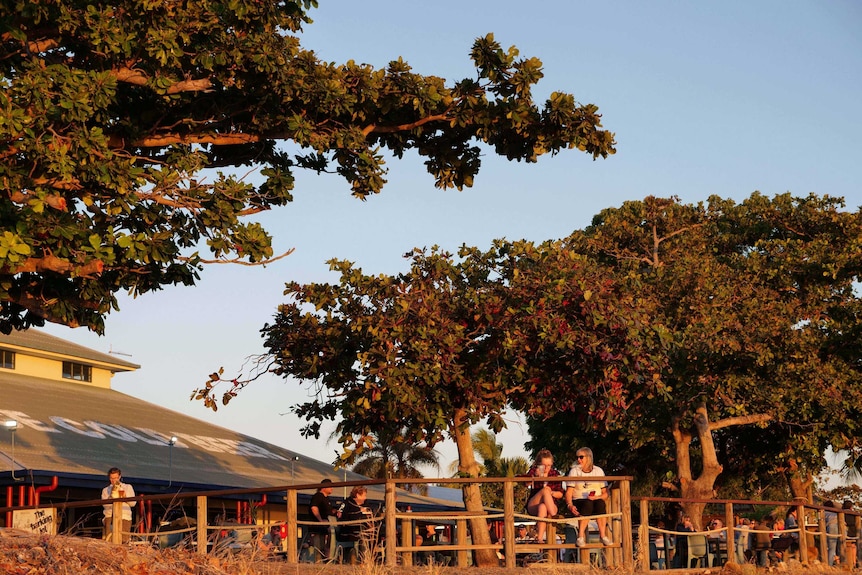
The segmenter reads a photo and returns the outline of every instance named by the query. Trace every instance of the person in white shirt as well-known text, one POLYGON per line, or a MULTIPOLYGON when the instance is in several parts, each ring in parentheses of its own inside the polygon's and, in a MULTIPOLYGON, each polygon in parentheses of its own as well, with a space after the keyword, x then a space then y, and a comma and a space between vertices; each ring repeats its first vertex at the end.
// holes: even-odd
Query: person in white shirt
MULTIPOLYGON (((108 471, 109 485, 103 488, 100 498, 104 500, 122 498, 135 497, 135 493, 133 488, 130 484, 122 482, 121 469, 114 467, 108 471)), ((122 542, 127 544, 130 540, 131 525, 132 515, 132 508, 137 503, 134 501, 122 503, 122 542)), ((113 521, 113 504, 103 504, 104 519, 103 520, 103 536, 105 540, 110 540, 112 531, 113 521)))
POLYGON ((592 449, 584 447, 577 450, 577 464, 572 467, 568 475, 574 477, 585 478, 582 480, 568 481, 565 497, 568 509, 577 517, 584 517, 578 521, 578 530, 577 546, 582 547, 586 545, 586 537, 590 516, 599 515, 596 519, 602 544, 608 546, 613 544, 607 533, 606 501, 608 497, 607 482, 603 480, 596 480, 591 478, 605 476, 604 471, 594 464, 592 449))

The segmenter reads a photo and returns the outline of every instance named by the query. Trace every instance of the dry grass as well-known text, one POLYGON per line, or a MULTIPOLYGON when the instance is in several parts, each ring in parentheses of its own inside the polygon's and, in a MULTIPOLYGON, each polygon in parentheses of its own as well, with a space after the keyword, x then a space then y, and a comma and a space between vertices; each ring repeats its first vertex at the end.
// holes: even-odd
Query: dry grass
MULTIPOLYGON (((203 555, 181 550, 160 550, 144 545, 117 545, 96 539, 67 536, 40 536, 9 529, 0 529, 0 574, 7 575, 299 575, 579 575, 597 573, 613 575, 633 575, 630 571, 619 569, 598 570, 575 564, 536 563, 529 567, 510 570, 503 568, 463 568, 434 565, 408 568, 400 567, 391 568, 368 560, 361 560, 357 565, 291 564, 269 557, 262 551, 203 555)), ((687 573, 703 575, 756 575, 770 573, 789 575, 805 575, 815 573, 839 575, 845 571, 816 564, 807 567, 793 562, 780 568, 758 569, 751 565, 727 565, 723 568, 664 571, 659 573, 687 573)))

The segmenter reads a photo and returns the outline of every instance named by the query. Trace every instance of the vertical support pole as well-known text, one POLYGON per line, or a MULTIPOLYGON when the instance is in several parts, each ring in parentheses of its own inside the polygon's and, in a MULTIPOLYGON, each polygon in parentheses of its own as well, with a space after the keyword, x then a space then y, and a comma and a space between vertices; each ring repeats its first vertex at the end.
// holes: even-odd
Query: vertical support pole
POLYGON ((731 563, 736 563, 735 528, 735 519, 732 502, 725 502, 725 525, 727 529, 726 546, 726 554, 725 561, 731 563))
POLYGON ((297 524, 298 516, 297 493, 296 489, 288 489, 286 493, 286 522, 287 528, 286 539, 286 559, 289 564, 298 563, 298 548, 297 544, 298 538, 298 531, 297 524))
MULTIPOLYGON (((550 545, 556 545, 557 541, 556 530, 557 524, 552 522, 548 522, 546 532, 546 543, 550 545)), ((558 562, 559 550, 555 548, 548 548, 545 553, 548 564, 555 564, 558 562)))
MULTIPOLYGON (((456 544, 460 546, 467 544, 467 524, 466 520, 462 518, 458 518, 456 521, 456 544)), ((460 549, 456 551, 456 563, 458 567, 468 567, 468 551, 460 549)))
POLYGON ((122 503, 115 500, 112 504, 112 525, 111 542, 118 544, 122 543, 122 503))
POLYGON ((397 564, 396 548, 397 544, 396 513, 396 496, 395 485, 393 481, 387 479, 385 485, 384 521, 386 533, 385 540, 385 563, 387 567, 394 568, 397 564))
POLYGON ((803 504, 799 504, 797 507, 797 521, 800 531, 798 542, 799 542, 799 552, 800 560, 803 565, 809 565, 809 560, 808 552, 809 550, 808 537, 806 527, 806 523, 805 508, 803 504))
POLYGON ((516 567, 515 538, 514 511, 514 482, 511 480, 504 480, 503 488, 504 518, 504 530, 503 537, 505 564, 506 569, 512 569, 516 567))
POLYGON ((640 502, 640 521, 638 543, 638 554, 641 560, 641 570, 647 572, 651 571, 650 547, 649 536, 649 501, 643 498, 640 502))
POLYGON ((207 511, 207 496, 196 496, 197 520, 197 553, 204 556, 207 552, 208 535, 207 526, 208 509, 207 511))
POLYGON ((632 523, 631 514, 631 500, 630 483, 628 479, 624 479, 619 482, 620 488, 620 506, 617 510, 622 511, 621 532, 622 556, 624 569, 629 572, 633 571, 634 567, 632 523))
MULTIPOLYGON (((405 517, 401 517, 401 547, 412 547, 415 542, 412 526, 412 519, 405 517)), ((413 566, 413 552, 402 552, 402 566, 411 567, 413 566)))

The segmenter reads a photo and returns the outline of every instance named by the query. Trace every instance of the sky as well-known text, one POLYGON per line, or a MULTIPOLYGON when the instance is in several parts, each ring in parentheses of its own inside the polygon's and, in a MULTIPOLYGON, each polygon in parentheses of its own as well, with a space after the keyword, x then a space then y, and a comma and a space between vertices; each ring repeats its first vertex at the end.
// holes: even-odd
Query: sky
MULTIPOLYGON (((599 210, 650 195, 698 202, 715 195, 740 201, 757 191, 770 196, 787 192, 802 196, 812 193, 845 198, 849 211, 862 205, 862 4, 854 0, 813 1, 783 0, 688 2, 667 0, 595 2, 552 0, 526 4, 509 0, 440 0, 430 3, 407 0, 321 0, 302 36, 302 44, 327 62, 357 61, 380 67, 401 56, 419 73, 444 77, 448 83, 476 75, 468 56, 474 39, 492 32, 504 48, 515 45, 523 58, 539 57, 545 76, 533 93, 540 103, 553 91, 571 92, 579 102, 596 104, 618 142, 616 155, 595 161, 578 151, 566 151, 533 164, 508 162, 487 151, 473 189, 438 191, 419 158, 389 159, 388 182, 381 193, 363 202, 350 196, 348 185, 337 177, 298 173, 294 203, 260 218, 274 236, 276 254, 295 247, 293 255, 265 267, 218 265, 206 268, 197 287, 174 287, 133 299, 121 295, 120 310, 107 317, 105 336, 59 326, 48 327, 49 333, 141 365, 139 371, 115 375, 113 389, 293 450, 316 460, 333 461, 340 446, 324 434, 320 440, 303 439, 289 407, 309 397, 305 386, 269 376, 255 382, 228 406, 214 413, 189 398, 214 370, 224 366, 226 376, 238 373, 246 357, 264 352, 259 330, 274 317, 286 282, 338 281, 325 262, 332 258, 351 260, 368 273, 396 273, 408 267, 402 256, 413 248, 437 245, 453 251, 463 244, 487 249, 495 238, 542 240, 561 238, 587 225, 599 210)), ((525 455, 526 429, 518 415, 511 413, 510 428, 499 436, 505 457, 525 455)), ((438 446, 443 474, 457 456, 453 442, 438 446)))

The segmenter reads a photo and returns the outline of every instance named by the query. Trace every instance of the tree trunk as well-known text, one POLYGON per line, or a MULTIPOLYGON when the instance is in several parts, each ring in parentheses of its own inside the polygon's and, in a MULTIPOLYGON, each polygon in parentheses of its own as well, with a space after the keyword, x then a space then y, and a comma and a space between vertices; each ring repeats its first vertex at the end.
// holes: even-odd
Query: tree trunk
MULTIPOLYGON (((453 436, 455 437, 459 458, 459 476, 464 477, 479 477, 479 466, 475 458, 465 411, 457 408, 454 415, 453 436)), ((462 484, 462 491, 463 502, 467 511, 479 514, 484 512, 479 484, 462 484)), ((486 521, 483 517, 469 519, 473 544, 486 545, 491 545, 490 533, 486 521)), ((475 562, 477 567, 496 567, 500 564, 494 549, 475 550, 475 562)))
POLYGON ((793 497, 794 501, 804 501, 809 503, 813 503, 811 496, 811 486, 813 483, 813 477, 807 472, 803 478, 803 471, 799 469, 797 462, 791 457, 788 462, 788 467, 785 473, 788 483, 789 488, 793 497))
MULTIPOLYGON (((679 427, 679 421, 675 421, 673 425, 673 435, 676 449, 677 469, 680 480, 680 497, 686 499, 711 499, 715 497, 714 486, 715 481, 724 468, 719 464, 712 436, 706 407, 702 404, 696 411, 693 425, 690 430, 684 430, 679 427), (702 458, 702 472, 698 478, 694 479, 691 471, 690 446, 692 439, 696 435, 701 446, 702 458)), ((684 512, 690 516, 696 529, 702 530, 702 520, 705 503, 685 503, 683 507, 684 512)))

